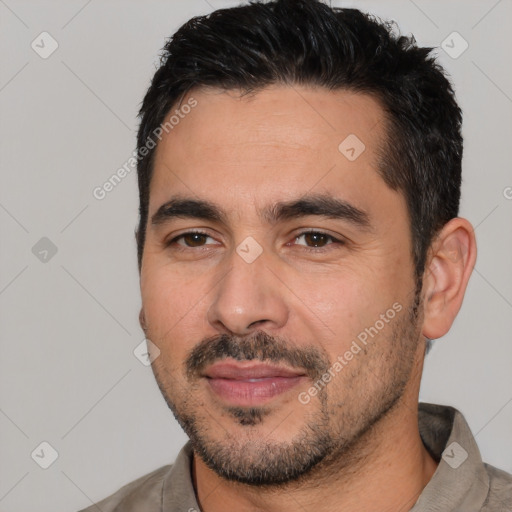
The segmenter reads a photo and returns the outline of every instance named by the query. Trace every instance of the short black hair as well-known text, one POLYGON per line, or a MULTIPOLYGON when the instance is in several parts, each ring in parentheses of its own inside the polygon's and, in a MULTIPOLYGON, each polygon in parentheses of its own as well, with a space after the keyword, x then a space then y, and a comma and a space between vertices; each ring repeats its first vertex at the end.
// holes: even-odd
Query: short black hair
MULTIPOLYGON (((413 36, 402 36, 393 22, 384 21, 356 9, 332 8, 318 0, 276 0, 267 2, 253 1, 246 5, 220 10, 189 20, 166 42, 158 69, 142 102, 137 144, 138 151, 144 148, 170 111, 193 88, 207 86, 252 93, 274 84, 313 86, 368 94, 378 100, 384 111, 386 139, 378 151, 379 160, 378 171, 388 186, 404 194, 409 212, 416 280, 420 287, 430 244, 444 224, 458 215, 460 192, 463 143, 461 133, 462 113, 447 75, 431 53, 434 48, 418 47, 413 36)), ((138 163, 140 218, 137 232, 138 262, 141 269, 148 215, 149 193, 155 150, 154 146, 138 163)))

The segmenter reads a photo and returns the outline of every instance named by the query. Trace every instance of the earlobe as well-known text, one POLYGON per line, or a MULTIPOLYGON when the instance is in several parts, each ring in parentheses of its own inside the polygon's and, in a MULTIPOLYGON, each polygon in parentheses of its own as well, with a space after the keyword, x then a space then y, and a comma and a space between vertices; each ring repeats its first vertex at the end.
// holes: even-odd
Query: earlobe
POLYGON ((143 308, 142 307, 139 313, 139 322, 142 329, 145 333, 147 330, 147 325, 145 316, 143 308))
POLYGON ((431 339, 437 339, 448 332, 461 306, 467 285, 476 260, 476 242, 473 228, 468 220, 461 218, 454 218, 445 225, 432 244, 430 254, 424 276, 424 318, 422 335, 431 339))

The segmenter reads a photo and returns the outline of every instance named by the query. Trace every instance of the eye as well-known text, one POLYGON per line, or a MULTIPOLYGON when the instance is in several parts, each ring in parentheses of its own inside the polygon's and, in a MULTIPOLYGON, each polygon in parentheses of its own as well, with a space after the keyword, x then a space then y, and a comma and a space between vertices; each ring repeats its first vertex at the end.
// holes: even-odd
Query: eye
POLYGON ((343 241, 335 238, 332 236, 320 231, 306 231, 301 233, 295 237, 295 243, 309 248, 322 248, 329 245, 338 244, 343 244, 343 241))
POLYGON ((180 235, 172 239, 166 244, 167 246, 176 245, 186 248, 202 247, 206 245, 209 238, 214 243, 216 242, 212 237, 205 233, 201 232, 197 232, 187 232, 180 235))

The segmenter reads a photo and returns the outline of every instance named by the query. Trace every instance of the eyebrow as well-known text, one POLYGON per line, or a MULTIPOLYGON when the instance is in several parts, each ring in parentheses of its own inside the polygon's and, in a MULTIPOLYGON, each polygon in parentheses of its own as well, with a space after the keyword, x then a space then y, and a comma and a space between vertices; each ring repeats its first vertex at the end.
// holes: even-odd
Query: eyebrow
MULTIPOLYGON (((327 195, 307 195, 295 200, 275 203, 260 210, 259 214, 267 223, 272 224, 292 219, 309 216, 321 216, 334 219, 344 220, 362 229, 369 230, 371 226, 369 215, 363 210, 358 208, 346 201, 327 195)), ((215 204, 208 201, 189 198, 175 197, 160 206, 151 219, 151 224, 155 226, 162 224, 176 218, 191 218, 219 222, 227 225, 227 214, 215 204)))
POLYGON ((219 222, 227 224, 226 216, 221 209, 212 203, 204 200, 198 200, 186 198, 181 198, 177 197, 170 200, 163 204, 151 218, 151 224, 156 226, 162 224, 175 218, 193 218, 219 222))
POLYGON ((306 195, 297 200, 285 202, 278 202, 266 208, 262 211, 262 215, 269 223, 274 224, 278 222, 308 216, 321 216, 334 219, 344 220, 360 228, 369 229, 371 225, 369 216, 366 212, 344 200, 327 195, 306 195))

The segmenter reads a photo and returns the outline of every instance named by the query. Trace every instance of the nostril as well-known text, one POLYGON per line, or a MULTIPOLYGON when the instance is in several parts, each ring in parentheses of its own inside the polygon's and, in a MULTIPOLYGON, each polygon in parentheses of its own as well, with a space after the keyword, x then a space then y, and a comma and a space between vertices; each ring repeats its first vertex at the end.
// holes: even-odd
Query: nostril
POLYGON ((269 321, 271 320, 264 319, 262 320, 255 321, 250 324, 249 324, 248 328, 250 328, 256 325, 258 325, 269 321))

